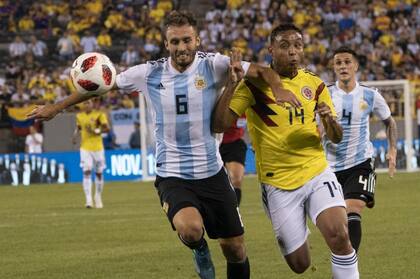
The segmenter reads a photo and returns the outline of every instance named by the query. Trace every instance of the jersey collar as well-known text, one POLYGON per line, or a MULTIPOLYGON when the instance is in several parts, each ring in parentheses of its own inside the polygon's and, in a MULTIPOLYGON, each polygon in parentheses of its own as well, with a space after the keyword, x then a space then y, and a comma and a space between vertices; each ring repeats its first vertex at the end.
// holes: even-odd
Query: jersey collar
POLYGON ((168 69, 169 73, 176 75, 179 74, 188 74, 195 70, 196 66, 198 62, 198 52, 196 52, 195 56, 193 61, 184 72, 180 72, 172 66, 171 61, 172 60, 170 56, 168 59, 168 69))
POLYGON ((359 84, 357 80, 356 83, 356 84, 353 90, 348 93, 344 91, 344 90, 339 87, 339 81, 337 80, 335 84, 336 86, 339 90, 339 92, 340 92, 347 95, 354 94, 357 90, 359 88, 359 84))

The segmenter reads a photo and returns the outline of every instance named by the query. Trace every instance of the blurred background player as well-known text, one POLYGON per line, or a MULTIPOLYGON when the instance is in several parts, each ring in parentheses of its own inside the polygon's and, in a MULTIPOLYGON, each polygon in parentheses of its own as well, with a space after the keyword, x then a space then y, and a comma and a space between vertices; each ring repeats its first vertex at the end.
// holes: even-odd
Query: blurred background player
POLYGON ((106 115, 103 111, 93 109, 94 104, 92 100, 87 100, 84 105, 84 111, 77 114, 76 117, 77 125, 73 139, 73 143, 76 143, 76 138, 79 133, 81 137, 80 144, 80 165, 83 171, 83 188, 86 199, 86 208, 93 208, 92 191, 92 169, 95 173, 95 208, 103 208, 102 197, 102 193, 104 185, 103 172, 105 168, 105 159, 103 142, 101 134, 109 131, 109 127, 106 115))
POLYGON ((370 141, 369 122, 372 113, 382 120, 386 127, 388 146, 389 174, 392 178, 396 170, 397 132, 396 124, 391 114, 390 109, 381 94, 375 89, 360 85, 357 81, 356 75, 359 66, 356 53, 348 47, 340 47, 334 52, 333 59, 334 72, 338 80, 332 85, 328 87, 338 116, 338 120, 343 128, 343 140, 336 145, 324 137, 324 143, 328 161, 343 188, 347 208, 349 235, 353 247, 357 251, 360 245, 362 232, 361 225, 361 213, 364 207, 372 208, 374 204, 374 195, 376 180, 373 158, 373 146, 370 141))
POLYGON ((242 138, 244 134, 244 127, 246 124, 246 118, 239 118, 230 129, 224 132, 223 139, 219 149, 222 159, 227 170, 229 175, 230 180, 233 185, 236 194, 238 205, 240 205, 241 199, 241 189, 242 181, 244 176, 245 168, 245 162, 247 149, 247 145, 242 138))

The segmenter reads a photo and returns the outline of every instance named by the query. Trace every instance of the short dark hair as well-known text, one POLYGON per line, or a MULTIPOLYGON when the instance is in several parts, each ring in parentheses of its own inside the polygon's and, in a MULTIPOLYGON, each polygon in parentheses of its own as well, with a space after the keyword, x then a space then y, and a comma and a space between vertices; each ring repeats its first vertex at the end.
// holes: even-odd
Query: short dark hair
POLYGON ((279 25, 272 30, 270 36, 270 43, 272 44, 275 40, 278 35, 283 32, 291 30, 294 31, 298 32, 299 34, 303 36, 303 34, 301 30, 295 25, 291 23, 283 23, 279 25))
POLYGON ((334 51, 332 57, 333 57, 337 54, 343 53, 347 53, 352 55, 357 62, 358 60, 358 56, 356 52, 354 50, 347 46, 342 46, 340 47, 334 51))
POLYGON ((164 24, 164 34, 166 34, 166 32, 169 26, 181 26, 188 25, 192 26, 196 31, 197 29, 197 22, 194 16, 191 12, 187 11, 181 11, 173 10, 175 11, 171 11, 165 19, 164 24))

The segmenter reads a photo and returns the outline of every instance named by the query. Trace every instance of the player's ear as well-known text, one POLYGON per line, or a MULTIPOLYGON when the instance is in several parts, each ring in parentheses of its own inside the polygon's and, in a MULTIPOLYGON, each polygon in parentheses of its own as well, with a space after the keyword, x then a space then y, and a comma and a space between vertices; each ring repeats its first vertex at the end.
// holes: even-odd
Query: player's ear
POLYGON ((271 56, 273 56, 273 46, 270 44, 268 47, 268 51, 271 56))
POLYGON ((198 36, 196 36, 196 47, 199 47, 201 43, 201 38, 198 36))
POLYGON ((164 43, 166 50, 170 51, 169 50, 168 44, 169 46, 169 44, 167 40, 165 39, 164 38, 164 43))

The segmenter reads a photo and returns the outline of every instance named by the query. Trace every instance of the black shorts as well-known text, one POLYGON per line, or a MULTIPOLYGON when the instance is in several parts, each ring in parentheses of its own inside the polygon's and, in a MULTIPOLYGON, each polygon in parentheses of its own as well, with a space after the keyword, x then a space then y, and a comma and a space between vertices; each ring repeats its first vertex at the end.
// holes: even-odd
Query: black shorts
POLYGON ((231 162, 237 162, 245 166, 245 161, 246 157, 247 147, 246 143, 241 139, 235 141, 234 142, 221 144, 219 149, 222 159, 224 163, 231 162))
POLYGON ((209 178, 194 180, 190 180, 173 177, 169 177, 165 178, 157 176, 155 183, 160 199, 161 205, 173 227, 175 231, 172 221, 174 216, 180 209, 187 207, 194 207, 198 209, 203 219, 205 229, 209 237, 213 239, 222 238, 228 238, 242 235, 244 232, 243 226, 237 203, 236 195, 229 181, 228 177, 223 167, 217 174, 209 178))
POLYGON ((368 160, 360 164, 345 170, 336 172, 335 173, 339 182, 342 186, 345 199, 357 199, 365 201, 368 208, 373 208, 375 203, 374 196, 375 187, 376 183, 376 175, 374 167, 370 158, 368 160))

